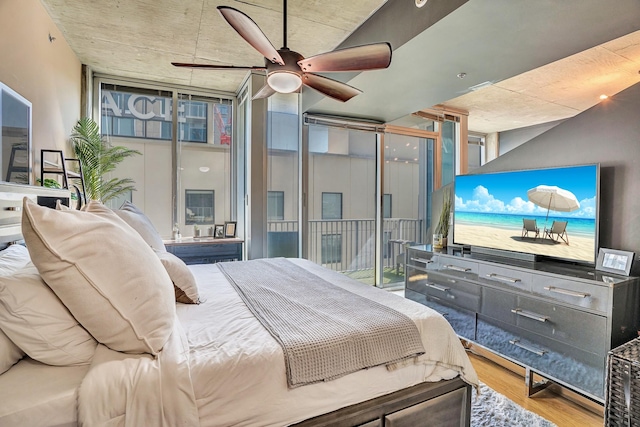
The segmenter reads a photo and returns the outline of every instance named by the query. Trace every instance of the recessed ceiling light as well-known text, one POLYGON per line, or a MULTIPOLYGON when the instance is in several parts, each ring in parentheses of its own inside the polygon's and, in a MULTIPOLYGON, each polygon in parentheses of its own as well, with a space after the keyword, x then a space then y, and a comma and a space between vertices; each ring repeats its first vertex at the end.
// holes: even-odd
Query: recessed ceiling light
POLYGON ((599 98, 602 100, 606 99, 609 97, 605 94, 601 94, 599 98))
POLYGON ((428 0, 415 0, 415 3, 416 7, 420 8, 424 6, 426 4, 428 0))
POLYGON ((200 168, 199 166, 199 171, 205 173, 209 171, 210 169, 209 167, 205 166, 201 166, 200 168))

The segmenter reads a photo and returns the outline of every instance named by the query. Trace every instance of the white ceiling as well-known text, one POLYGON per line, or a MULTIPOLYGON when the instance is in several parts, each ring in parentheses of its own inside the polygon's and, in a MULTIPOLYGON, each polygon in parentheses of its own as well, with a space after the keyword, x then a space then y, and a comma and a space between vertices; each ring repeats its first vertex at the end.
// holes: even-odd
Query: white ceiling
MULTIPOLYGON (((599 94, 613 95, 640 80, 640 0, 535 0, 470 0, 437 22, 428 22, 448 0, 429 0, 425 7, 417 10, 413 0, 352 0, 346 1, 297 0, 289 2, 287 45, 306 57, 331 50, 351 40, 377 42, 382 37, 394 38, 398 33, 417 32, 411 39, 392 43, 394 52, 390 69, 338 77, 365 92, 345 104, 317 96, 310 90, 303 91, 303 100, 310 111, 370 118, 388 121, 437 104, 469 111, 469 130, 486 133, 507 130, 570 117, 600 102, 599 94), (378 18, 375 25, 362 25, 374 12, 378 18), (470 87, 485 82, 494 83, 482 89, 471 92, 470 87), (467 73, 463 80, 455 76, 461 72, 467 73)), ((209 71, 174 68, 169 62, 195 62, 231 65, 263 65, 264 59, 234 32, 217 12, 216 5, 226 5, 238 8, 253 18, 277 49, 282 45, 282 1, 276 0, 41 0, 47 10, 82 63, 89 65, 95 71, 113 75, 206 88, 235 93, 246 75, 241 71, 209 71)))

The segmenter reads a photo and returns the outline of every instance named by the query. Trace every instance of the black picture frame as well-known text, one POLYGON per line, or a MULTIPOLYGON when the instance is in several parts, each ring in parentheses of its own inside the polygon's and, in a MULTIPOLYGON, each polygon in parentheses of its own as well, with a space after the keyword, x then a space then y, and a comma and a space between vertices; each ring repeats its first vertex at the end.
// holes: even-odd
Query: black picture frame
POLYGON ((224 237, 227 238, 234 238, 236 235, 236 222, 234 221, 226 221, 224 225, 224 237))
POLYGON ((225 236, 224 232, 225 230, 225 226, 222 224, 216 224, 214 227, 214 232, 213 236, 215 239, 224 238, 225 236))
POLYGON ((629 276, 635 254, 633 252, 610 249, 604 248, 600 248, 598 254, 596 265, 596 270, 622 275, 629 276))

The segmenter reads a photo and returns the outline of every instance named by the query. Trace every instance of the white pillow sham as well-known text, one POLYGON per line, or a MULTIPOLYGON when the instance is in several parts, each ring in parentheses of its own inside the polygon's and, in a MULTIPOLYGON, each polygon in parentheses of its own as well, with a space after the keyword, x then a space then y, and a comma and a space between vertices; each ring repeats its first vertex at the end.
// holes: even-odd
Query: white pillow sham
POLYGON ((79 325, 77 321, 48 286, 44 283, 34 265, 30 264, 13 275, 0 277, 0 324, 3 331, 18 347, 32 358, 46 364, 61 366, 90 364, 98 344, 89 333, 79 325))
POLYGON ((28 251, 26 247, 18 244, 8 246, 6 249, 0 251, 0 276, 4 276, 9 275, 19 270, 29 263, 31 259, 28 251))
POLYGON ((90 332, 97 341, 116 351, 157 354, 163 347, 172 331, 175 314, 173 283, 156 255, 146 242, 110 209, 95 201, 88 203, 86 211, 68 210, 56 210, 42 207, 25 198, 22 225, 23 234, 33 261, 45 281, 58 296, 81 325, 90 332))
POLYGON ((192 272, 182 260, 170 252, 162 251, 155 251, 164 267, 172 280, 174 287, 176 301, 187 304, 197 304, 200 302, 198 290, 195 278, 192 272))
POLYGON ((5 333, 0 330, 0 375, 8 370, 15 364, 24 356, 24 352, 14 343, 9 339, 5 333))

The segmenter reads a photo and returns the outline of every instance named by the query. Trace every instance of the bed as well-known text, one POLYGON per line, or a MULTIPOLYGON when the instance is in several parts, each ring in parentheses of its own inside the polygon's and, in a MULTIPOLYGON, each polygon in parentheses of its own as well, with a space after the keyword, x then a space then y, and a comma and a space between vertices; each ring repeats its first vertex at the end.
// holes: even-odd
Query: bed
MULTIPOLYGON (((144 215, 133 206, 116 215, 100 205, 81 213, 43 208, 25 199, 22 228, 28 251, 14 247, 0 253, 0 342, 15 339, 17 362, 0 375, 0 425, 60 426, 93 425, 309 426, 358 426, 469 425, 471 388, 478 385, 477 377, 455 333, 441 315, 417 303, 362 284, 303 259, 277 260, 292 271, 315 276, 339 290, 408 317, 416 328, 424 350, 416 355, 306 383, 291 383, 289 360, 280 340, 261 322, 261 314, 250 306, 225 264, 185 265, 162 251, 161 242, 144 215), (78 329, 64 344, 49 341, 47 349, 40 340, 53 340, 41 330, 27 330, 6 312, 19 312, 11 306, 6 289, 23 282, 38 282, 48 292, 47 297, 69 310, 64 319, 78 329), (118 317, 110 320, 100 307, 106 297, 118 317), (22 258, 13 271, 2 271, 2 266, 11 263, 12 258, 22 258), (158 284, 169 278, 171 301, 167 300, 166 286, 160 293, 158 284), (81 280, 89 282, 92 294, 82 294, 81 280), (135 280, 154 283, 143 292, 135 280), (115 281, 120 287, 110 296, 115 281), (128 323, 136 325, 132 334, 128 323), (91 215, 91 224, 83 222, 91 215)), ((233 268, 255 271, 255 261, 234 262, 233 268)), ((56 322, 48 321, 44 327, 48 332, 56 322)), ((16 223, 6 219, 4 227, 14 227, 16 223)), ((6 210, 15 219, 20 210, 6 210)), ((40 303, 47 311, 50 303, 40 303)), ((15 232, 5 233, 15 239, 15 232)))

